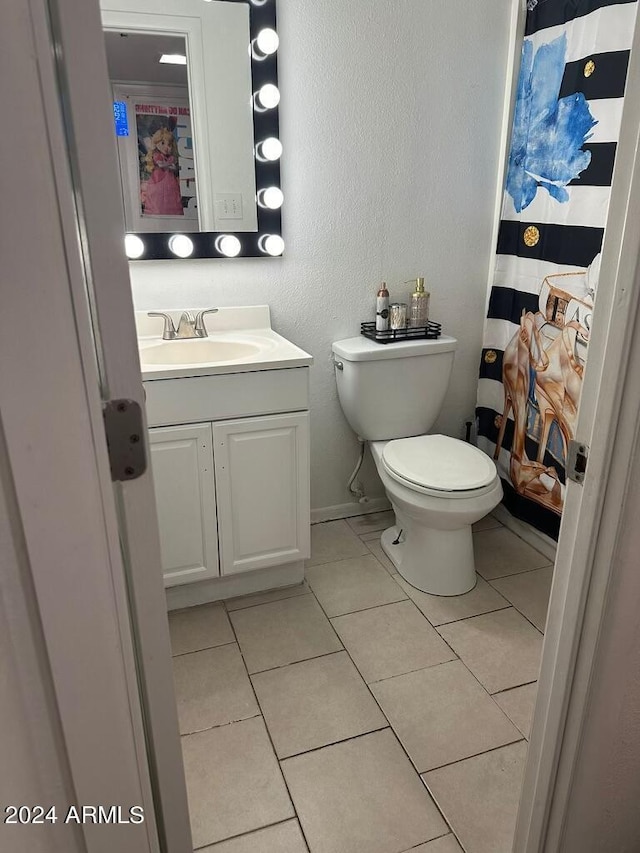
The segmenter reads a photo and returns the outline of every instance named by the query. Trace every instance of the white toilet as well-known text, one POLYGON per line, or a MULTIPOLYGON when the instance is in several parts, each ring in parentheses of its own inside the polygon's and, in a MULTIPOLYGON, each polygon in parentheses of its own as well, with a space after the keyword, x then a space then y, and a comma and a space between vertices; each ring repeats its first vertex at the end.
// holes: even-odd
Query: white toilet
POLYGON ((495 508, 502 498, 502 487, 494 462, 474 445, 447 436, 426 434, 433 424, 441 408, 449 382, 457 340, 451 337, 405 341, 383 345, 361 336, 336 342, 332 346, 339 400, 348 422, 359 437, 368 441, 379 474, 396 515, 396 525, 382 533, 382 547, 404 579, 423 592, 440 595, 460 595, 472 589, 476 582, 471 525, 495 508))

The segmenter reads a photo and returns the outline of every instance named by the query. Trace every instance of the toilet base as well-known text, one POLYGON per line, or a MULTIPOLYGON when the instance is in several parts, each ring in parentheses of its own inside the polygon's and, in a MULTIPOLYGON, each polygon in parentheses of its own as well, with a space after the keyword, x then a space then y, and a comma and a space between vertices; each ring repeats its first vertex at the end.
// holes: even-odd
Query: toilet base
POLYGON ((402 530, 399 543, 395 544, 401 529, 402 519, 396 510, 398 525, 384 531, 381 538, 382 548, 402 577, 414 587, 426 593, 444 596, 462 595, 475 587, 477 578, 475 568, 471 524, 451 530, 440 530, 412 524, 410 520, 402 530))

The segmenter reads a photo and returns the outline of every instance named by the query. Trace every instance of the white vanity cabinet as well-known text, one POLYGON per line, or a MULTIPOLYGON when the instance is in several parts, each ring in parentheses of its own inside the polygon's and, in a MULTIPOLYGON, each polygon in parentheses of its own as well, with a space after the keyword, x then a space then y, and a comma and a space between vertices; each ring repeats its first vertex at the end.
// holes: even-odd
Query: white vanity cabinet
POLYGON ((169 594, 179 596, 176 607, 302 581, 304 560, 309 555, 310 541, 308 367, 145 382, 147 417, 150 429, 150 461, 153 474, 161 540, 162 573, 169 594), (203 586, 186 589, 196 581, 207 581, 203 586))
POLYGON ((150 457, 153 474, 160 535, 162 567, 165 586, 219 576, 217 521, 211 424, 195 424, 190 425, 151 429, 149 433, 150 457))

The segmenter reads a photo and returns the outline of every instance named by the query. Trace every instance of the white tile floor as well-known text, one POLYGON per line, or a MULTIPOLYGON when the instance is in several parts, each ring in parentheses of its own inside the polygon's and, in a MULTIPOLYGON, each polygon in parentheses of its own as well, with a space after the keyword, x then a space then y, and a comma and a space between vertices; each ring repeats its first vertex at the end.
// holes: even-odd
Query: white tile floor
POLYGON ((552 570, 548 560, 490 517, 479 523, 474 534, 479 580, 474 591, 453 599, 427 595, 404 583, 380 549, 379 532, 393 522, 392 513, 379 513, 314 526, 305 585, 170 613, 177 699, 195 849, 209 853, 461 853, 510 853, 533 705, 552 570))

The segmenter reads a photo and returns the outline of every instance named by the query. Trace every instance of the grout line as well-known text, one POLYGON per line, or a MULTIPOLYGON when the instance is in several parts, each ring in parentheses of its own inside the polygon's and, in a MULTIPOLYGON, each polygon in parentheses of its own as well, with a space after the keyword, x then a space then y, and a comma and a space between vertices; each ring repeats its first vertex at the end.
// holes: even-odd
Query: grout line
POLYGON ((202 648, 177 653, 171 655, 172 659, 174 658, 183 657, 190 654, 196 654, 203 651, 208 651, 213 649, 222 648, 226 646, 233 645, 237 645, 236 641, 232 640, 227 642, 212 646, 206 646, 202 648))
POLYGON ((278 759, 282 763, 292 759, 299 758, 326 748, 362 738, 375 733, 387 730, 394 731, 388 721, 386 725, 382 725, 370 730, 338 739, 319 746, 288 755, 278 759))
POLYGON ((279 772, 296 819, 297 819, 304 842, 309 850, 311 849, 309 841, 304 830, 304 828, 296 807, 288 784, 282 769, 281 763, 278 757, 269 727, 262 711, 262 707, 255 689, 239 642, 232 622, 232 629, 240 650, 240 652, 247 676, 257 705, 260 710, 264 725, 271 748, 278 767, 279 772))
POLYGON ((555 569, 555 564, 547 560, 547 563, 543 565, 525 569, 518 570, 502 575, 491 578, 487 578, 478 571, 477 572, 486 582, 491 584, 492 581, 501 580, 508 577, 511 577, 522 574, 527 574, 534 571, 538 571, 542 569, 551 567, 555 569))
POLYGON ((253 714, 249 716, 231 720, 225 723, 221 723, 208 726, 202 729, 198 729, 187 732, 180 732, 180 737, 186 737, 217 729, 224 728, 227 726, 257 718, 263 716, 259 711, 257 714, 253 714))
POLYGON ((466 617, 462 619, 452 622, 444 623, 438 626, 434 626, 440 634, 439 628, 444 628, 474 619, 480 618, 491 614, 503 612, 509 609, 512 609, 524 618, 536 631, 536 632, 544 637, 544 633, 527 618, 513 603, 509 602, 507 606, 503 607, 473 616, 466 617))
MULTIPOLYGON (((259 832, 266 829, 282 825, 291 821, 295 821, 299 824, 297 816, 294 816, 258 827, 243 833, 230 836, 213 843, 214 847, 217 844, 221 844, 238 839, 246 838, 259 832)), ((194 848, 194 853, 199 850, 202 850, 211 846, 212 842, 208 842, 204 845, 194 848)))
POLYGON ((495 696, 515 690, 522 688, 520 687, 528 686, 532 684, 538 684, 538 679, 531 681, 512 687, 506 688, 489 695, 495 696))
MULTIPOLYGON (((389 720, 389 727, 396 741, 412 766, 417 774, 420 781, 427 790, 429 796, 439 812, 447 827, 453 832, 451 825, 424 782, 420 774, 393 727, 389 720)), ((388 720, 387 715, 369 686, 366 682, 356 663, 348 650, 345 646, 345 651, 349 657, 352 663, 382 714, 384 718, 388 720)), ((314 592, 313 593, 318 604, 328 620, 331 625, 332 623, 314 592)), ((336 633, 337 638, 342 642, 340 636, 336 633)), ((332 625, 334 632, 336 628, 332 625)))
MULTIPOLYGON (((311 591, 307 583, 306 591, 298 593, 294 595, 285 596, 281 598, 277 598, 266 601, 249 604, 243 607, 238 607, 231 610, 227 610, 227 614, 230 616, 234 613, 273 603, 278 603, 282 601, 303 597, 304 595, 308 595, 311 591)), ((254 595, 260 593, 250 593, 247 595, 254 595)))
POLYGON ((524 736, 519 738, 506 744, 491 748, 467 757, 440 766, 431 770, 425 771, 420 775, 427 775, 432 772, 436 772, 442 769, 452 767, 456 765, 480 756, 486 755, 519 743, 524 743, 528 746, 528 742, 524 736))
POLYGON ((253 672, 246 671, 250 678, 264 673, 276 671, 291 666, 307 662, 307 661, 316 660, 347 651, 342 646, 342 648, 295 660, 280 664, 253 672))

